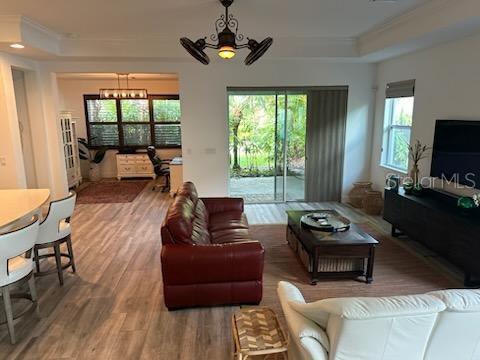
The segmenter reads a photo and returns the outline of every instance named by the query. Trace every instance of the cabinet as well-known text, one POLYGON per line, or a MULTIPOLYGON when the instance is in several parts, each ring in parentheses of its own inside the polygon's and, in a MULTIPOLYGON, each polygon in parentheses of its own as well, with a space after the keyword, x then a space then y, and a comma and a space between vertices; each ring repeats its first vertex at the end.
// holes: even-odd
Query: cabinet
POLYGON ((64 157, 67 176, 68 187, 71 188, 76 187, 80 184, 82 179, 81 175, 80 162, 77 137, 76 119, 72 118, 72 114, 66 111, 60 112, 60 124, 64 153, 64 157))
POLYGON ((117 177, 120 181, 122 178, 143 177, 151 177, 152 179, 156 178, 151 162, 147 154, 136 153, 138 154, 116 154, 117 172, 117 177))
POLYGON ((479 240, 480 228, 480 210, 463 211, 456 206, 457 197, 438 191, 427 189, 421 197, 406 195, 402 188, 398 193, 390 190, 385 191, 384 219, 392 224, 392 236, 398 235, 398 230, 434 251, 462 269, 465 274, 465 286, 477 286, 480 282, 480 263, 477 259, 480 255, 480 244, 479 240))

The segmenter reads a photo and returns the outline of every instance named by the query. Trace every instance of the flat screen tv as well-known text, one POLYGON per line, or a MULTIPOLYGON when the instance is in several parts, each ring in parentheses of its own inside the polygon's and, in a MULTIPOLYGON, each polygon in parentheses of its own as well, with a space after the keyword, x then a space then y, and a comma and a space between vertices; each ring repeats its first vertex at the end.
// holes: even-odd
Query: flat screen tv
POLYGON ((480 189, 480 121, 439 120, 437 120, 436 125, 432 155, 431 176, 443 179, 451 180, 463 185, 480 189))

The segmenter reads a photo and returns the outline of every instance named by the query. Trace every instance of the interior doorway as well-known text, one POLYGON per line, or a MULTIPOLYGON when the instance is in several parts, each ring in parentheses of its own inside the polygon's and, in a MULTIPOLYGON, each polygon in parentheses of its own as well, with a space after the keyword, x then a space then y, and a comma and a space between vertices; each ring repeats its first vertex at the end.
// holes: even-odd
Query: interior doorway
POLYGON ((28 100, 26 86, 25 75, 24 71, 18 69, 12 68, 12 73, 18 120, 23 156, 26 181, 27 188, 37 188, 38 186, 37 177, 35 167, 35 158, 33 146, 32 136, 31 119, 28 108, 28 100))
POLYGON ((230 150, 230 195, 243 197, 247 203, 301 201, 305 199, 305 181, 307 98, 307 92, 293 89, 241 90, 231 89, 228 94, 229 110, 230 150))

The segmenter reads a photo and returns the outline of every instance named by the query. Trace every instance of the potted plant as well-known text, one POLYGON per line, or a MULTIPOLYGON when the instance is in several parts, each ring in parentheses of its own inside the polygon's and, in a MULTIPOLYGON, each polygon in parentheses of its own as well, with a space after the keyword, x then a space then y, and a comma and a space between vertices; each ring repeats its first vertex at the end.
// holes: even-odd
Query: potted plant
POLYGON ((99 165, 103 160, 108 149, 107 147, 102 147, 96 150, 91 149, 86 139, 82 138, 78 138, 79 148, 79 156, 81 160, 85 160, 89 162, 89 177, 90 181, 99 181, 101 177, 100 174, 100 170, 99 165))

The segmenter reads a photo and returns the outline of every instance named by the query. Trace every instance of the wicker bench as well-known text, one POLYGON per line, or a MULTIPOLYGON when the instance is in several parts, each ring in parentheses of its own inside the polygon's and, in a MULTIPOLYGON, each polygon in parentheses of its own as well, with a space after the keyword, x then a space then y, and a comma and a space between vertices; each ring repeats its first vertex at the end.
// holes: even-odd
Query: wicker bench
POLYGON ((244 360, 251 356, 264 356, 265 358, 273 354, 282 354, 283 358, 287 360, 287 352, 288 340, 279 323, 276 315, 271 309, 263 307, 258 307, 254 308, 245 308, 238 311, 232 317, 232 327, 235 349, 234 358, 240 360, 244 360))

